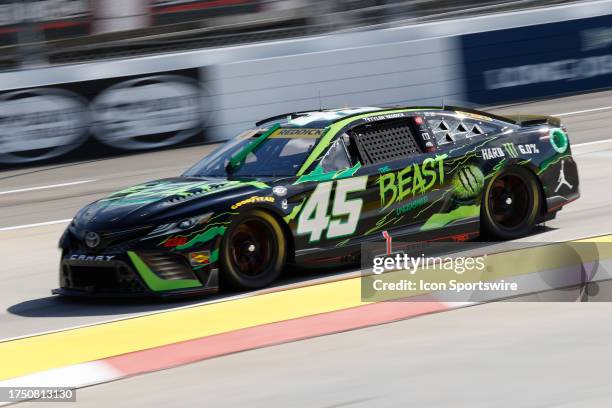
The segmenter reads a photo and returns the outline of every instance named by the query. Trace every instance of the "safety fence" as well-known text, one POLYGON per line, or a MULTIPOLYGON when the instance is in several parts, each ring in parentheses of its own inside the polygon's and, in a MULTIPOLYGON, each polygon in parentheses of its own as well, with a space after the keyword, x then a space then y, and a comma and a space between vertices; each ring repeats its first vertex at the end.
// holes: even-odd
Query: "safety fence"
POLYGON ((264 117, 286 112, 350 106, 383 105, 436 105, 447 104, 492 105, 607 88, 612 85, 612 1, 608 0, 406 26, 211 49, 6 72, 0 73, 0 166, 6 167, 62 160, 79 160, 190 143, 206 143, 228 139, 264 117))
POLYGON ((496 12, 517 10, 571 2, 576 0, 460 0, 191 0, 0 0, 0 70, 27 68, 32 65, 76 63, 116 57, 127 58, 155 53, 198 49, 292 38, 350 30, 408 24, 496 12))

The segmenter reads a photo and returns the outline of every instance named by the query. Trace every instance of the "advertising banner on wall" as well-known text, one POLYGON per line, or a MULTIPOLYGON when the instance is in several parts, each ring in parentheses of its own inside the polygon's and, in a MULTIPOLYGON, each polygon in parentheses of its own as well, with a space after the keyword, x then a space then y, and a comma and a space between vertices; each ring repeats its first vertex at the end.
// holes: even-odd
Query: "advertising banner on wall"
POLYGON ((255 12, 259 10, 259 6, 260 0, 158 0, 151 0, 151 8, 154 25, 172 24, 209 18, 235 14, 255 12))
POLYGON ((465 80, 467 95, 470 102, 481 104, 492 104, 594 90, 612 86, 612 14, 598 17, 574 20, 465 35, 461 38, 463 51, 465 80))
POLYGON ((201 69, 187 69, 139 76, 119 77, 33 88, 0 93, 0 163, 25 163, 59 157, 72 151, 85 154, 92 149, 132 151, 145 150, 179 144, 189 140, 202 141, 204 125, 207 117, 208 98, 201 86, 201 69))
POLYGON ((29 1, 17 0, 0 0, 0 44, 9 44, 17 42, 17 33, 27 29, 39 31, 44 33, 43 39, 51 40, 89 34, 92 20, 92 13, 91 0, 33 0, 29 1))

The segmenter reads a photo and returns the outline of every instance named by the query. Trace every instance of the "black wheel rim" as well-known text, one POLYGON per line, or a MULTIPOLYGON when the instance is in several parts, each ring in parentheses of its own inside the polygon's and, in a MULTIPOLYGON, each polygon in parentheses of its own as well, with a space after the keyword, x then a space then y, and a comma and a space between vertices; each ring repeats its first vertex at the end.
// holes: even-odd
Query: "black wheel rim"
POLYGON ((274 261, 276 255, 274 251, 275 236, 273 230, 266 222, 256 219, 251 219, 243 222, 235 228, 229 240, 230 246, 230 259, 233 267, 236 272, 246 277, 254 278, 264 274, 274 261))
POLYGON ((512 174, 507 174, 500 177, 494 181, 488 197, 489 207, 493 220, 499 227, 507 229, 513 229, 519 227, 525 222, 528 217, 531 205, 531 198, 528 185, 520 176, 512 174))

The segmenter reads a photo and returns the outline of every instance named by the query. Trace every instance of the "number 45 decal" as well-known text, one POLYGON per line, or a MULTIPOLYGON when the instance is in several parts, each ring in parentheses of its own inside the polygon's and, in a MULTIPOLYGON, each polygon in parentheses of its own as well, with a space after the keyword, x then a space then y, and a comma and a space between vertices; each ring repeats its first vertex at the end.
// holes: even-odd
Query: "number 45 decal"
POLYGON ((301 235, 310 234, 309 242, 315 242, 321 239, 323 231, 327 229, 327 238, 336 238, 350 235, 355 232, 360 217, 363 204, 363 200, 359 198, 348 200, 347 193, 366 190, 367 176, 360 177, 338 180, 336 184, 331 218, 327 213, 334 181, 322 183, 317 186, 305 204, 298 219, 297 234, 301 235))

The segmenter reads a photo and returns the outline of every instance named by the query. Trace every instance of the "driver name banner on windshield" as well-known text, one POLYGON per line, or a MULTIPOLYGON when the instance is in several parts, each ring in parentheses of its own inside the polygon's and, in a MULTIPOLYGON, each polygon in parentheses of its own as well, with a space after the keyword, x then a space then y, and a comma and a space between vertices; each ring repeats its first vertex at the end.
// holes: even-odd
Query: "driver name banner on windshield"
POLYGON ((323 134, 324 129, 303 128, 281 128, 276 130, 273 134, 268 137, 272 138, 318 138, 323 134))

